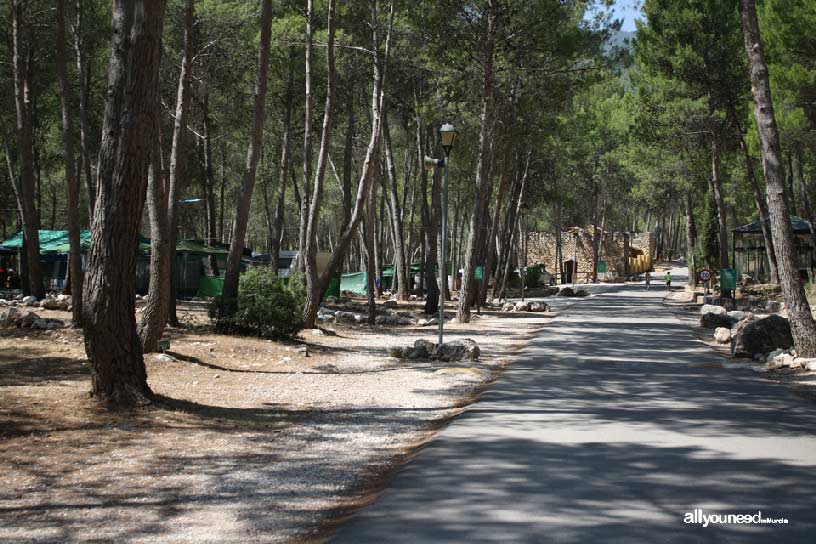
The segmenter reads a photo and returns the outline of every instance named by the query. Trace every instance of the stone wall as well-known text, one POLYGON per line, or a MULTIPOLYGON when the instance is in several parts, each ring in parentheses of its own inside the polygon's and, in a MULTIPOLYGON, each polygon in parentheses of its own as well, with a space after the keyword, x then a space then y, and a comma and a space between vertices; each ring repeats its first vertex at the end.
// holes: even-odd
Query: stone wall
MULTIPOLYGON (((600 260, 607 261, 607 274, 599 274, 599 281, 621 281, 629 275, 630 248, 641 249, 644 254, 652 255, 654 248, 654 233, 641 233, 637 234, 608 232, 603 235, 600 253, 600 260)), ((590 283, 593 278, 593 231, 591 227, 561 232, 562 258, 564 264, 577 259, 576 283, 590 283)), ((543 264, 547 271, 556 275, 556 282, 562 284, 562 280, 569 281, 569 264, 565 264, 565 278, 560 277, 561 270, 556 260, 556 239, 553 232, 529 232, 528 237, 528 261, 530 265, 543 264)))

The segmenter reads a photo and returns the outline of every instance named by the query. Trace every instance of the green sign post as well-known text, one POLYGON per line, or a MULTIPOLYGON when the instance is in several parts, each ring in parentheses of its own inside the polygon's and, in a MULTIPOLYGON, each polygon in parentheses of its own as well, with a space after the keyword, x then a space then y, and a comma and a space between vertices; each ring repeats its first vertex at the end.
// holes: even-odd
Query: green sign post
POLYGON ((720 270, 720 286, 721 290, 732 290, 736 289, 737 281, 737 273, 736 269, 728 268, 724 268, 720 270))
POLYGON ((607 261, 601 259, 598 263, 597 271, 600 275, 607 272, 607 261))

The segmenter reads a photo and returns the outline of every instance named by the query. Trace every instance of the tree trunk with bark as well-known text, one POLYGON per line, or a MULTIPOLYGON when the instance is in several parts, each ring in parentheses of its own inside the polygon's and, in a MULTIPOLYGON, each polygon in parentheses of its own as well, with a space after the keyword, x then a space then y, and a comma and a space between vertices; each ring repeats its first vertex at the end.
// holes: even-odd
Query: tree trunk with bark
POLYGON ((746 171, 749 183, 751 187, 762 230, 763 238, 766 250, 766 256, 768 263, 771 283, 779 284, 779 277, 777 264, 769 222, 767 206, 755 174, 753 164, 753 160, 749 153, 748 146, 741 134, 739 135, 739 143, 746 166, 746 171))
POLYGON ((263 0, 262 5, 260 45, 258 60, 258 76, 255 88, 254 97, 252 125, 244 172, 238 198, 238 202, 234 220, 222 295, 225 300, 237 299, 239 281, 241 258, 243 252, 252 195, 256 179, 256 172, 261 149, 265 108, 270 51, 272 8, 272 0, 263 0))
POLYGON ((766 190, 772 235, 779 268, 780 282, 786 303, 796 350, 800 357, 816 357, 816 325, 809 306, 798 270, 793 244, 793 236, 788 206, 785 198, 784 175, 779 135, 772 100, 768 69, 764 56, 754 0, 740 0, 740 12, 746 52, 749 61, 751 86, 755 106, 754 111, 761 143, 763 166, 766 182, 766 190))
POLYGON ((178 220, 177 203, 180 179, 183 166, 181 159, 183 152, 187 116, 189 111, 190 93, 190 85, 192 77, 192 32, 194 12, 194 0, 185 0, 183 50, 182 59, 177 90, 177 97, 174 121, 174 125, 169 164, 168 199, 168 249, 171 253, 169 275, 164 281, 168 281, 170 285, 170 296, 168 302, 169 306, 167 316, 169 323, 175 327, 179 324, 176 312, 177 289, 176 282, 176 266, 175 249, 177 240, 178 220))
POLYGON ((729 246, 729 240, 727 226, 727 214, 720 173, 720 151, 719 134, 714 134, 712 138, 711 149, 712 173, 712 184, 714 196, 718 211, 719 229, 719 252, 720 268, 729 268, 728 248, 729 246))
POLYGON ((697 243, 697 235, 695 222, 693 212, 693 207, 692 190, 687 190, 686 195, 685 209, 686 221, 687 260, 689 264, 688 284, 693 287, 697 285, 695 254, 694 250, 697 243))
POLYGON ((82 280, 83 274, 80 241, 79 206, 79 184, 75 168, 74 155, 72 103, 72 93, 68 81, 66 63, 65 10, 65 0, 57 0, 56 60, 62 116, 62 133, 64 148, 67 201, 67 213, 69 236, 69 246, 68 271, 72 301, 72 325, 77 328, 81 325, 82 293, 82 280))
MULTIPOLYGON (((89 146, 90 132, 88 113, 89 103, 91 68, 88 64, 87 55, 84 44, 83 7, 84 0, 76 0, 76 21, 74 29, 74 43, 79 84, 79 114, 81 171, 84 176, 87 199, 87 206, 89 222, 93 219, 96 192, 91 170, 91 162, 89 146)), ((78 168, 77 175, 81 172, 78 168)))
POLYGON ((30 294, 40 299, 44 298, 45 291, 40 263, 39 218, 35 202, 34 152, 31 100, 29 84, 30 76, 30 57, 23 42, 23 33, 27 32, 24 20, 24 0, 14 0, 12 9, 13 41, 13 64, 15 83, 16 127, 17 147, 19 166, 19 192, 23 235, 26 245, 25 256, 29 290, 30 294))
POLYGON ((149 290, 138 331, 143 353, 155 352, 165 326, 169 309, 168 303, 171 292, 168 280, 173 253, 170 248, 169 221, 167 214, 168 205, 161 145, 160 126, 156 125, 154 143, 150 159, 150 166, 148 174, 147 203, 150 225, 151 249, 149 290))
MULTIPOLYGON (((212 123, 209 108, 209 91, 205 89, 202 99, 202 113, 204 129, 203 140, 204 168, 204 182, 206 209, 206 243, 210 245, 215 244, 218 240, 215 200, 215 181, 212 146, 212 123)), ((219 276, 217 255, 211 254, 208 257, 208 264, 210 275, 219 276)))
POLYGON ((479 149, 476 172, 476 194, 474 206, 470 221, 464 272, 457 313, 457 317, 460 323, 466 323, 470 321, 470 308, 473 291, 475 287, 475 270, 478 263, 476 258, 478 250, 477 244, 478 236, 483 220, 487 188, 491 184, 488 178, 489 166, 490 129, 492 116, 493 68, 495 41, 498 15, 497 0, 488 0, 486 8, 487 17, 486 36, 483 58, 484 73, 483 77, 482 100, 480 119, 481 124, 479 140, 479 149))
POLYGON ((364 224, 366 251, 366 283, 367 305, 368 312, 367 319, 367 323, 371 325, 375 324, 376 318, 376 305, 377 287, 375 282, 376 272, 376 267, 375 258, 376 254, 375 243, 375 229, 377 210, 376 211, 377 183, 371 183, 367 203, 367 212, 364 224))
POLYGON ((394 267, 394 279, 397 283, 397 289, 395 294, 398 300, 408 300, 408 266, 406 262, 406 253, 402 215, 402 209, 399 198, 396 171, 393 155, 390 132, 386 113, 383 117, 383 145, 385 149, 386 167, 389 184, 389 190, 388 194, 390 201, 389 213, 390 213, 394 243, 395 262, 394 267))
POLYGON ((158 93, 162 30, 165 4, 164 0, 115 0, 113 4, 113 39, 109 70, 108 89, 99 158, 98 196, 92 228, 92 236, 84 287, 83 322, 86 352, 91 366, 92 395, 106 403, 129 406, 147 403, 153 395, 146 381, 146 372, 136 328, 134 284, 139 224, 145 199, 148 164, 160 108, 158 93))
POLYGON ((287 180, 289 174, 291 118, 294 95, 294 71, 296 55, 295 47, 290 47, 289 66, 284 118, 284 130, 281 142, 281 152, 275 210, 273 222, 273 233, 270 251, 273 270, 277 273, 277 264, 280 253, 283 234, 285 207, 285 199, 287 180))
MULTIPOLYGON (((384 97, 383 89, 390 48, 391 34, 395 9, 393 0, 390 3, 390 11, 387 26, 384 54, 380 52, 379 25, 375 2, 372 7, 374 83, 372 93, 372 130, 363 165, 356 197, 349 224, 337 241, 326 268, 320 277, 320 289, 317 294, 321 297, 345 256, 347 249, 355 236, 357 229, 365 214, 365 205, 378 161, 379 140, 381 131, 381 114, 384 97)), ((321 301, 319 297, 310 307, 310 313, 304 315, 305 327, 313 327, 321 301)))
MULTIPOLYGON (((327 163, 333 123, 333 112, 336 76, 334 46, 335 36, 335 0, 328 0, 327 21, 328 34, 326 51, 328 72, 327 79, 326 99, 320 145, 306 229, 305 249, 303 253, 306 284, 306 299, 304 307, 304 315, 307 328, 313 328, 315 324, 311 316, 316 316, 321 302, 324 288, 321 288, 319 273, 317 269, 317 242, 320 210, 322 202, 324 180, 327 163)), ((310 11, 312 2, 309 0, 310 11)))

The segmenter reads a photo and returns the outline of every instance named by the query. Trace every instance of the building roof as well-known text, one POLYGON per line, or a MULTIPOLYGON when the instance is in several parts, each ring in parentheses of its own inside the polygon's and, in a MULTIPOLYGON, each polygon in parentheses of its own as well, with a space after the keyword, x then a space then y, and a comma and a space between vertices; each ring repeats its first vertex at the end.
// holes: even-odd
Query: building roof
MULTIPOLYGON (((807 234, 811 233, 811 223, 791 214, 790 219, 794 234, 807 234)), ((734 228, 733 233, 761 233, 762 231, 760 220, 756 220, 749 224, 734 228)))

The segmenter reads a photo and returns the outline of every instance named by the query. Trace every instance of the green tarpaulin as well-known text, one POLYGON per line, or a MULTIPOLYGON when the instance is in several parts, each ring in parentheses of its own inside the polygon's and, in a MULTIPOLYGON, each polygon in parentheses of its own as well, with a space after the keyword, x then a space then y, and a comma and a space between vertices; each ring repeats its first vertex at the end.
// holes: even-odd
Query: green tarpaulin
POLYGON ((343 274, 340 287, 341 291, 346 291, 361 295, 365 295, 367 292, 367 276, 366 272, 356 272, 352 273, 343 274))
POLYGON ((200 276, 198 290, 196 296, 201 298, 220 296, 223 290, 224 278, 218 277, 200 276))
MULTIPOLYGON (((67 230, 39 230, 40 254, 68 254, 70 247, 69 235, 67 230)), ((177 253, 186 253, 200 255, 228 255, 228 249, 220 247, 207 245, 201 240, 180 240, 176 247, 177 253)), ((0 245, 10 249, 19 249, 22 245, 23 237, 21 231, 14 236, 4 241, 0 245)), ((91 235, 89 230, 81 230, 80 235, 81 252, 86 252, 90 249, 91 235)), ((143 253, 150 253, 151 247, 149 239, 139 236, 139 251, 143 253)))

